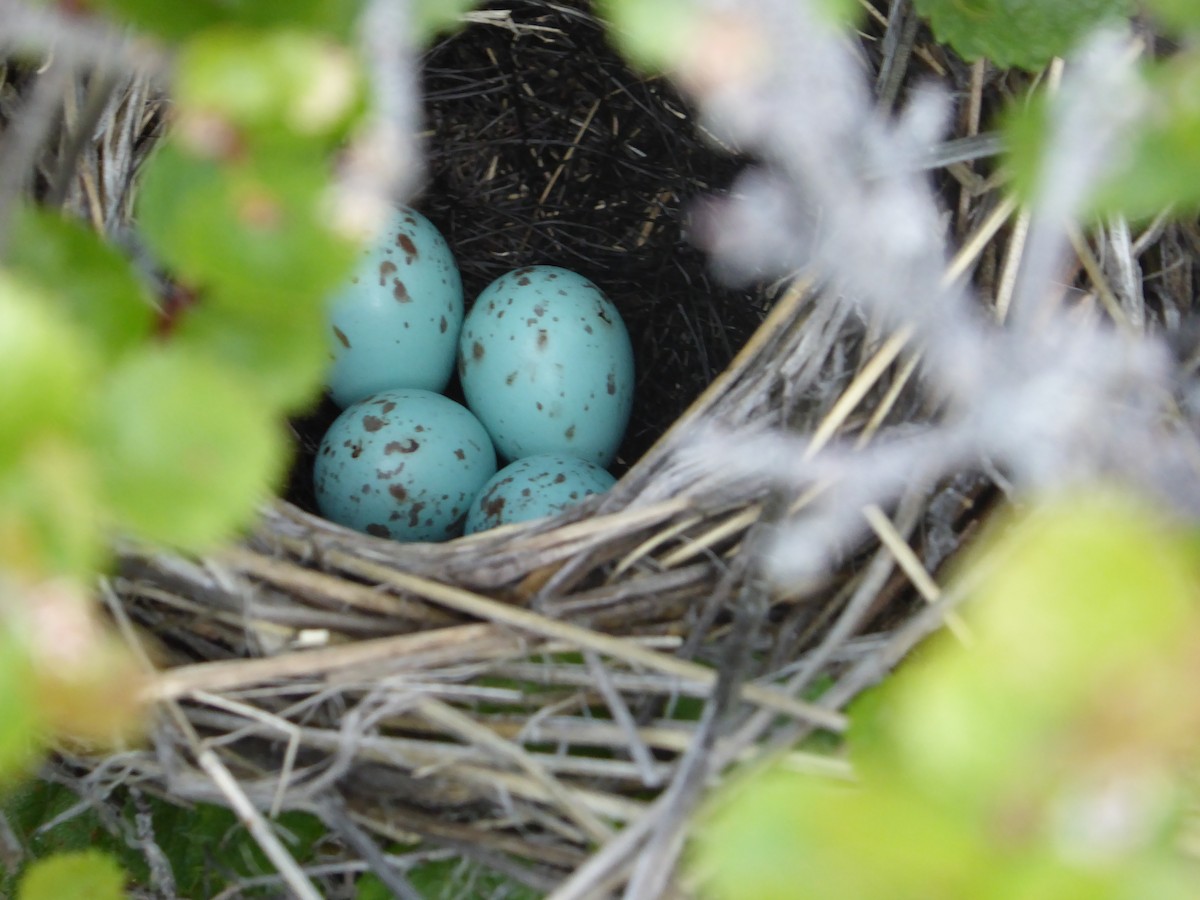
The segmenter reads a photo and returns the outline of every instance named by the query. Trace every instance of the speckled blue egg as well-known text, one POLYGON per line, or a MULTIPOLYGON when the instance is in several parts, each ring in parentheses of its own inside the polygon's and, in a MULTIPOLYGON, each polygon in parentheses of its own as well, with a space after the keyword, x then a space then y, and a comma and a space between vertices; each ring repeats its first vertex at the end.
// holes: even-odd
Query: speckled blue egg
POLYGON ((465 407, 441 395, 417 389, 398 389, 379 393, 346 408, 324 435, 314 463, 314 484, 318 508, 327 519, 372 535, 403 541, 444 541, 460 534, 470 503, 496 470, 496 457, 486 430, 465 407))
POLYGON ((564 454, 544 454, 521 459, 500 470, 487 482, 470 506, 466 522, 465 533, 470 534, 507 524, 521 522, 557 514, 578 503, 587 496, 604 493, 616 483, 614 477, 601 467, 582 459, 564 454))
POLYGON ((627 425, 633 399, 634 363, 629 335, 615 307, 591 281, 569 270, 550 265, 520 268, 497 279, 480 294, 466 318, 459 341, 458 369, 467 403, 487 428, 500 455, 509 460, 545 453, 567 453, 604 466, 613 461, 627 425))
POLYGON ((395 388, 415 388, 442 392, 453 373, 455 353, 464 310, 461 278, 448 244, 432 223, 414 210, 404 207, 397 209, 377 238, 367 249, 350 283, 331 300, 329 314, 329 345, 334 359, 327 384, 335 402, 344 407, 374 393, 395 388))

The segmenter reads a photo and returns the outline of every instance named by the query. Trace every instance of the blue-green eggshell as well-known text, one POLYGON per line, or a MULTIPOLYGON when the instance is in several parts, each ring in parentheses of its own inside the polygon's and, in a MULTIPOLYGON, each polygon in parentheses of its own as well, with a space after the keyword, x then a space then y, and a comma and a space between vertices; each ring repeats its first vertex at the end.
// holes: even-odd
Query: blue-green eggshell
POLYGON ((497 469, 494 450, 485 429, 465 407, 443 396, 422 390, 398 389, 379 393, 346 408, 331 426, 320 443, 314 466, 314 484, 318 508, 327 519, 369 534, 401 541, 444 541, 460 534, 470 503, 497 469))
POLYGON ((334 402, 343 407, 380 391, 396 388, 416 388, 438 392, 445 388, 453 372, 457 341, 463 318, 464 305, 461 278, 448 244, 432 223, 412 208, 398 207, 374 242, 367 249, 349 284, 331 300, 329 310, 329 345, 334 359, 327 383, 334 402))
POLYGON ((607 492, 615 482, 614 477, 594 463, 564 454, 544 454, 521 459, 500 470, 487 482, 470 506, 465 531, 470 534, 507 524, 521 522, 557 514, 578 503, 587 496, 607 492))
POLYGON ((458 368, 466 401, 488 430, 499 454, 509 460, 545 453, 567 453, 606 467, 615 457, 631 412, 634 383, 634 360, 629 335, 615 307, 591 281, 569 270, 550 265, 520 268, 495 280, 481 293, 464 321, 458 349, 458 368))

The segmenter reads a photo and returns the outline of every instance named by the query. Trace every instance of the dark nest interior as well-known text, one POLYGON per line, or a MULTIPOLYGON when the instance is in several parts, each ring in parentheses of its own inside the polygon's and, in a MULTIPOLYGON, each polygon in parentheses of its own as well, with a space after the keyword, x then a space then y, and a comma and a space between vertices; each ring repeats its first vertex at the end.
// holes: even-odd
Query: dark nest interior
MULTIPOLYGON (((762 748, 794 746, 807 734, 842 731, 844 706, 883 675, 940 622, 914 585, 914 567, 937 576, 986 516, 995 492, 976 472, 902 500, 860 545, 846 548, 842 568, 819 583, 767 590, 754 575, 755 549, 777 511, 770 485, 697 477, 684 452, 706 424, 756 432, 782 426, 813 435, 861 440, 930 416, 911 349, 808 280, 738 289, 720 286, 688 238, 690 203, 729 184, 743 161, 705 136, 669 84, 626 69, 583 4, 532 1, 493 4, 424 55, 429 182, 413 203, 442 229, 457 256, 469 298, 504 271, 526 264, 559 263, 592 278, 620 307, 634 339, 639 374, 636 405, 614 490, 558 517, 441 544, 400 544, 351 532, 312 516, 305 458, 332 414, 327 406, 297 427, 302 453, 288 498, 265 509, 258 529, 239 545, 200 560, 162 552, 127 552, 100 592, 119 626, 136 625, 155 636, 161 709, 146 744, 102 759, 64 751, 51 766, 93 804, 119 809, 131 787, 183 804, 200 801, 238 806, 251 826, 288 809, 315 812, 338 836, 327 863, 386 871, 433 848, 452 852, 543 892, 578 871, 596 848, 658 814, 664 789, 682 772, 734 637, 741 608, 762 611, 734 711, 714 752, 718 771, 762 748)), ((881 105, 890 109, 918 79, 939 79, 961 102, 947 156, 931 168, 956 244, 969 245, 1003 201, 979 123, 1021 85, 1015 76, 967 66, 936 45, 908 14, 888 18, 873 8, 856 39, 881 105)), ((982 298, 992 297, 1011 229, 988 230, 969 263, 982 298)), ((1171 227, 1145 252, 1176 280, 1192 272, 1186 234, 1171 227)), ((795 749, 795 766, 837 775, 838 761, 795 749)), ((97 178, 100 144, 85 155, 79 183, 97 178)), ((150 118, 137 110, 114 119, 139 134, 150 118)), ((327 896, 345 896, 345 881, 319 881, 327 896)), ((90 194, 83 189, 74 203, 87 214, 90 194)))

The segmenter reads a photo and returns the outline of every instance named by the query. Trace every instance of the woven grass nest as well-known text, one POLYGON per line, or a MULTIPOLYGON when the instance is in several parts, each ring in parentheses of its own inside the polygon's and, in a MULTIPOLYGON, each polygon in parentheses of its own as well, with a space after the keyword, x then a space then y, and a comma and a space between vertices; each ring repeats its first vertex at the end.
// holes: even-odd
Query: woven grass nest
MULTIPOLYGON (((583 4, 538 1, 495 4, 424 56, 427 186, 413 202, 441 228, 460 260, 468 299, 501 272, 535 262, 570 266, 598 283, 620 308, 635 340, 639 391, 614 490, 558 517, 439 544, 402 544, 350 532, 313 514, 307 466, 331 407, 294 424, 301 452, 287 496, 265 509, 257 529, 237 546, 205 559, 129 551, 104 591, 115 617, 153 633, 165 654, 158 692, 165 704, 146 746, 106 758, 61 756, 54 766, 97 803, 111 802, 130 785, 180 803, 245 801, 250 824, 286 809, 314 810, 339 832, 339 858, 380 867, 380 847, 398 843, 450 850, 545 892, 560 885, 617 835, 656 835, 678 789, 818 731, 841 732, 844 705, 879 679, 939 622, 925 602, 936 598, 936 578, 992 508, 995 490, 988 478, 968 471, 873 520, 870 537, 846 549, 836 573, 786 590, 762 582, 753 552, 778 510, 772 488, 696 477, 683 458, 699 427, 757 432, 782 426, 826 442, 835 436, 862 441, 931 416, 904 341, 863 319, 838 297, 802 280, 734 289, 720 285, 688 238, 696 202, 727 187, 744 161, 702 132, 668 82, 631 73, 583 4), (735 656, 745 661, 732 699, 717 692, 735 656), (214 766, 232 776, 232 786, 214 782, 214 766)), ((949 144, 966 150, 931 169, 957 243, 972 247, 976 287, 990 297, 1011 233, 987 224, 1002 200, 988 174, 979 116, 1019 87, 1020 76, 969 67, 937 45, 908 17, 866 16, 857 42, 885 107, 916 79, 938 79, 964 100, 949 144)), ((616 866, 598 873, 587 896, 605 896, 623 877, 616 866)), ((794 764, 837 774, 838 761, 791 751, 794 764)))

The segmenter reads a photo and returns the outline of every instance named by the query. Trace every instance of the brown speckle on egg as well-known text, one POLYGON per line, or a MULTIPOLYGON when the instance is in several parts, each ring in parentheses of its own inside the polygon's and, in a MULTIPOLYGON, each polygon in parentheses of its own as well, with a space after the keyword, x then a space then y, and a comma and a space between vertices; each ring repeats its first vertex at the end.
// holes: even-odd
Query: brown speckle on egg
POLYGON ((385 455, 390 455, 394 453, 408 454, 416 451, 420 445, 414 438, 407 438, 402 441, 393 441, 388 443, 385 447, 385 455))
POLYGON ((398 270, 396 264, 388 260, 384 260, 379 267, 379 286, 382 287, 386 286, 387 278, 395 273, 398 270))
POLYGON ((537 335, 536 344, 539 349, 544 349, 548 342, 548 334, 546 329, 539 329, 537 335))
POLYGON ((615 374, 614 372, 609 372, 607 376, 606 385, 606 390, 609 395, 615 395, 616 391, 615 374))
POLYGON ((336 326, 333 326, 332 329, 337 339, 345 348, 349 349, 351 348, 351 344, 346 334, 336 326))
POLYGON ((384 420, 374 415, 365 415, 362 420, 363 429, 373 433, 380 430, 385 424, 384 420))
POLYGON ((519 286, 527 286, 532 282, 527 276, 523 276, 516 281, 519 286))
POLYGON ((575 425, 571 425, 565 430, 564 435, 568 441, 574 438, 576 429, 575 425))
POLYGON ((411 302, 411 298, 403 282, 398 278, 393 279, 393 296, 396 301, 400 303, 407 303, 411 302))
POLYGON ((506 376, 505 381, 506 385, 511 386, 513 385, 518 375, 518 371, 513 371, 506 376))
POLYGON ((459 448, 454 451, 455 457, 459 460, 465 460, 465 453, 463 449, 459 448))
POLYGON ((439 323, 439 332, 443 334, 447 332, 448 326, 448 322, 445 316, 441 316, 439 323))
POLYGON ((396 244, 403 250, 407 257, 406 261, 411 265, 419 256, 418 249, 410 237, 404 234, 397 235, 396 244))
POLYGON ((420 524, 420 514, 427 504, 423 501, 413 502, 410 509, 408 526, 415 528, 420 524))
POLYGON ((391 536, 389 529, 384 525, 376 523, 371 523, 366 526, 365 531, 371 535, 382 538, 390 538, 391 536))
POLYGON ((408 499, 408 493, 405 487, 399 484, 392 484, 388 486, 388 491, 397 502, 402 502, 408 499))
POLYGON ((566 478, 565 474, 559 472, 554 479, 553 483, 558 484, 565 482, 566 478))
POLYGON ((483 358, 485 353, 485 349, 482 343, 478 341, 474 341, 472 348, 472 356, 475 360, 479 360, 483 358))

